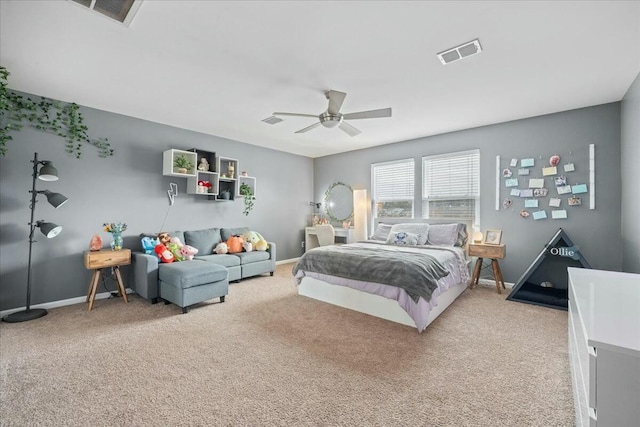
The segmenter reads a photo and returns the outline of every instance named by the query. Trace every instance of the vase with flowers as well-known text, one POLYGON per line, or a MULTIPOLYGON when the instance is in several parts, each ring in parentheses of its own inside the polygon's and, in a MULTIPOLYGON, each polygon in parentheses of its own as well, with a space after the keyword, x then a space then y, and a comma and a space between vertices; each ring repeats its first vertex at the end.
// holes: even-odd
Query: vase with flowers
POLYGON ((103 226, 105 232, 111 233, 112 237, 110 246, 112 250, 121 250, 123 246, 123 241, 122 234, 127 228, 127 224, 119 222, 120 223, 104 223, 103 226))

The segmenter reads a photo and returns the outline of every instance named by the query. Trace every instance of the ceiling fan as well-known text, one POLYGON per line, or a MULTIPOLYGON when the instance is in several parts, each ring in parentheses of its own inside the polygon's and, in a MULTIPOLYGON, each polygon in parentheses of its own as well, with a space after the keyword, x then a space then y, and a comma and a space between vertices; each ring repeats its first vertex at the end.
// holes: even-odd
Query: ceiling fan
POLYGON ((272 116, 285 116, 308 117, 318 118, 319 121, 307 127, 297 131, 294 133, 304 133, 321 125, 327 128, 333 128, 337 126, 346 133, 352 137, 357 135, 362 132, 344 120, 347 120, 391 117, 392 109, 390 108, 342 114, 340 110, 347 93, 332 90, 328 90, 325 95, 328 100, 328 106, 327 110, 319 115, 281 112, 274 112, 272 116))

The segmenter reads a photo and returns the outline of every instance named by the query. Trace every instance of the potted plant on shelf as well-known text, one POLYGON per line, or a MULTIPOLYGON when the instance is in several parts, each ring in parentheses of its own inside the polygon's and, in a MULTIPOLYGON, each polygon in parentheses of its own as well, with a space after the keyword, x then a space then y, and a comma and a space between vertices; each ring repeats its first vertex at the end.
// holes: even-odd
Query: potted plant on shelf
POLYGON ((245 183, 241 183, 239 192, 243 197, 244 205, 244 209, 243 214, 248 215, 253 208, 255 199, 253 191, 251 187, 245 183))
POLYGON ((190 161, 186 155, 177 155, 174 160, 174 172, 182 174, 186 174, 193 169, 193 165, 191 161, 190 161))

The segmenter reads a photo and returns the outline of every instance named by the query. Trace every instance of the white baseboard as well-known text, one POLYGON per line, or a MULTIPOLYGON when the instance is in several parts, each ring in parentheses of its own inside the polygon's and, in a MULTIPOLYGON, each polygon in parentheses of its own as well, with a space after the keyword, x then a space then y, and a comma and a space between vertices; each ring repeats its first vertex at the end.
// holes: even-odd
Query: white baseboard
MULTIPOLYGON (((496 285, 494 279, 490 278, 480 278, 477 285, 493 287, 495 288, 496 285)), ((504 281, 506 289, 512 289, 515 283, 505 282, 504 281)))
MULTIPOLYGON (((33 309, 37 308, 50 309, 65 306, 81 303, 86 303, 86 296, 81 296, 67 299, 44 303, 30 306, 33 309)), ((6 310, 0 312, 0 317, 11 314, 15 312, 26 310, 26 306, 22 307, 6 310)), ((105 299, 111 297, 111 292, 103 292, 96 295, 96 299, 105 299)), ((130 294, 134 293, 132 289, 126 287, 126 293, 130 294)))

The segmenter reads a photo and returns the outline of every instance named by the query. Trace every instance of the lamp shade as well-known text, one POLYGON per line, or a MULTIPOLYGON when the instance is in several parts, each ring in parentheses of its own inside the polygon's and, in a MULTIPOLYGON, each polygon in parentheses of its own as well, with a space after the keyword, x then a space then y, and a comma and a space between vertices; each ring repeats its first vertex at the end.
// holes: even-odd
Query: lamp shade
POLYGON ((38 221, 36 224, 40 229, 43 234, 48 238, 52 238, 56 236, 62 231, 62 227, 54 223, 50 223, 41 221, 38 221))
POLYGON ((67 197, 59 193, 55 193, 48 190, 44 190, 42 193, 46 196, 48 201, 53 207, 57 208, 64 204, 68 199, 67 197))
POLYGON ((52 165, 51 161, 42 161, 43 165, 40 170, 38 176, 39 179, 45 181, 58 181, 58 173, 56 168, 52 165))

